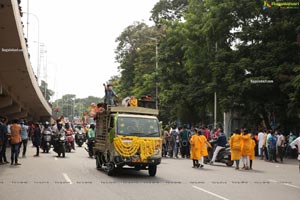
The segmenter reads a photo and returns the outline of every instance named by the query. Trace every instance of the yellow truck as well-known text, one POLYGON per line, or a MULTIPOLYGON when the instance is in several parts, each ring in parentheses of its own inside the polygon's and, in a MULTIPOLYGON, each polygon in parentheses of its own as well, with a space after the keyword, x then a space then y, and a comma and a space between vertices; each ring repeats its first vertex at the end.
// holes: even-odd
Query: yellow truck
POLYGON ((150 108, 138 107, 115 107, 111 106, 101 113, 97 113, 96 118, 96 136, 95 140, 94 153, 96 161, 96 165, 97 169, 101 169, 107 172, 109 176, 113 175, 116 170, 122 168, 132 168, 136 170, 147 170, 150 176, 156 176, 157 167, 161 162, 162 148, 161 129, 160 124, 157 118, 158 110, 150 108))

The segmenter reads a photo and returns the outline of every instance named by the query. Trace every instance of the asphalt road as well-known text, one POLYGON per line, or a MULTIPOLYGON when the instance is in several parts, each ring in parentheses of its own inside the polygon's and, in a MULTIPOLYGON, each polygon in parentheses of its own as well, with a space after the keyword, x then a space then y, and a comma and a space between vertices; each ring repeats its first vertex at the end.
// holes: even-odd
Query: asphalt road
MULTIPOLYGON (((223 164, 219 164, 212 166, 206 165, 201 169, 196 169, 192 168, 192 161, 187 159, 175 159, 165 158, 159 166, 155 177, 150 177, 146 171, 123 170, 113 177, 108 176, 105 172, 96 170, 95 160, 88 157, 87 152, 82 148, 76 147, 76 151, 66 154, 66 158, 57 158, 57 154, 51 150, 49 154, 41 153, 39 157, 33 157, 35 150, 29 142, 27 156, 28 157, 19 159, 21 166, 12 166, 9 164, 0 166, 0 200, 24 200, 41 199, 45 200, 49 199, 53 200, 58 199, 87 199, 91 200, 95 199, 114 200, 132 200, 136 199, 143 200, 158 200, 162 199, 167 200, 191 200, 195 199, 199 200, 203 199, 208 200, 270 200, 295 200, 300 198, 300 175, 297 160, 285 160, 283 164, 271 163, 260 160, 254 160, 253 170, 248 171, 242 170, 235 170, 234 167, 227 167, 223 164)), ((10 157, 10 149, 8 148, 7 156, 10 157)))

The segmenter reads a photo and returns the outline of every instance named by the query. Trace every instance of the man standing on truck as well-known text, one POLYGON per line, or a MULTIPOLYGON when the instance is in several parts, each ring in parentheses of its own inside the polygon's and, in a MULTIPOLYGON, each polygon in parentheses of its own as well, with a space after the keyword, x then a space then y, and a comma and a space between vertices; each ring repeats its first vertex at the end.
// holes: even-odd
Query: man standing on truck
POLYGON ((113 90, 112 85, 112 83, 108 83, 107 85, 105 84, 102 85, 105 87, 105 104, 108 105, 115 105, 116 107, 117 103, 114 99, 114 98, 118 98, 116 94, 113 90))

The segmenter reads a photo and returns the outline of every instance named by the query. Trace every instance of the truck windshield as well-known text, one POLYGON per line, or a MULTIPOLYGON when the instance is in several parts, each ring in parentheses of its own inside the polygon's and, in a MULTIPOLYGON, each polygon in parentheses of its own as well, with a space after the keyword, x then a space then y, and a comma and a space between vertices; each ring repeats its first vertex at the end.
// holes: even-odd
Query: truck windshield
POLYGON ((159 129, 159 124, 157 119, 153 119, 137 117, 121 117, 119 116, 117 120, 117 134, 120 135, 129 136, 148 137, 158 137, 160 136, 159 129))

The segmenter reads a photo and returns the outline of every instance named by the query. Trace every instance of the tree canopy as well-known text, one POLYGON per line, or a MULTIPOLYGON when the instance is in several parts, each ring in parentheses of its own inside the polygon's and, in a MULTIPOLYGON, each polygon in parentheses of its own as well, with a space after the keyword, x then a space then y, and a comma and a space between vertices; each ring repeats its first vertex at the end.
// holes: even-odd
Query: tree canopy
POLYGON ((132 96, 150 95, 156 98, 155 93, 156 82, 158 82, 160 118, 166 123, 180 119, 181 123, 198 124, 212 124, 214 93, 217 93, 218 115, 218 122, 222 122, 223 118, 222 112, 230 112, 237 118, 243 119, 243 123, 238 125, 254 128, 261 126, 268 128, 280 128, 292 130, 298 127, 300 112, 300 72, 300 14, 299 9, 292 9, 275 7, 263 9, 264 1, 232 0, 162 0, 153 7, 151 18, 155 23, 153 27, 141 22, 136 22, 125 29, 116 40, 118 44, 116 51, 116 60, 119 64, 120 77, 114 77, 117 92, 121 97, 132 96), (158 67, 156 70, 156 61, 158 61, 158 67))

